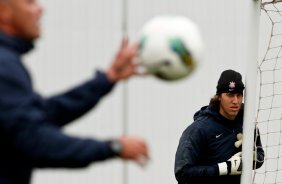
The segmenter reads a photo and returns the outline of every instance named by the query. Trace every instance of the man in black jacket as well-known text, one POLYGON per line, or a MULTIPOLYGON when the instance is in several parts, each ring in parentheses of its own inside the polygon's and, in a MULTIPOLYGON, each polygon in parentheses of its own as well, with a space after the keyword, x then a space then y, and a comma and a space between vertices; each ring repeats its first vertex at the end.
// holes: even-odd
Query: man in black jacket
POLYGON ((122 159, 131 160, 138 162, 148 158, 148 149, 144 140, 136 137, 126 136, 113 140, 102 141, 93 139, 83 139, 66 135, 61 132, 61 127, 65 125, 84 114, 96 105, 103 96, 110 92, 117 81, 127 79, 135 74, 135 66, 132 61, 136 54, 136 46, 130 45, 125 39, 113 62, 106 72, 98 71, 94 77, 88 81, 71 90, 59 95, 48 98, 44 98, 33 90, 30 74, 22 63, 21 56, 33 49, 33 41, 40 36, 40 29, 39 22, 43 10, 36 0, 0 0, 0 184, 28 184, 32 173, 32 169, 36 167, 84 167, 95 161, 100 161, 118 156, 122 159))
MULTIPOLYGON (((181 137, 176 154, 175 163, 175 175, 179 184, 240 184, 240 179, 242 163, 241 154, 243 115, 243 103, 242 105, 244 85, 243 85, 241 74, 232 70, 225 70, 221 75, 218 81, 216 94, 211 100, 209 106, 202 107, 194 116, 194 122, 186 128, 181 137)), ((254 152, 254 165, 257 169, 263 164, 264 156, 264 152, 261 146, 261 143, 258 131, 256 131, 258 136, 256 143, 256 152, 254 152)))

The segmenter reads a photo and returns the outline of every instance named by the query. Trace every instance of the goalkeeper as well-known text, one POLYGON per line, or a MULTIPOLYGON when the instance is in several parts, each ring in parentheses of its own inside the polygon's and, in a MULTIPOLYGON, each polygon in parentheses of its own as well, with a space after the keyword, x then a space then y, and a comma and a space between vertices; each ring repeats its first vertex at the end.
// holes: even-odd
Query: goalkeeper
MULTIPOLYGON (((240 184, 240 180, 242 165, 241 153, 242 147, 243 105, 242 101, 243 97, 244 83, 243 85, 241 74, 232 70, 225 70, 221 75, 218 81, 216 94, 210 101, 209 105, 201 108, 194 116, 194 122, 186 128, 182 135, 177 149, 175 161, 175 175, 179 184, 240 184)), ((264 158, 264 152, 262 148, 258 129, 257 132, 256 151, 254 151, 254 168, 258 168, 262 166, 264 158)))

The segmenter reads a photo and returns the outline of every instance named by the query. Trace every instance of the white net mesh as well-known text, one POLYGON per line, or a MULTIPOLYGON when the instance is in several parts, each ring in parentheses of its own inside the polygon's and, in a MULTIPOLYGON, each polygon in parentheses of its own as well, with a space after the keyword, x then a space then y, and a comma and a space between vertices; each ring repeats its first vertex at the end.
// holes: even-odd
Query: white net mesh
POLYGON ((258 64, 258 78, 259 84, 258 94, 259 98, 258 103, 257 120, 256 118, 257 127, 259 127, 263 148, 265 152, 265 157, 263 166, 259 169, 254 171, 253 183, 260 183, 275 184, 282 183, 282 105, 282 0, 278 0, 268 1, 262 0, 261 7, 261 28, 260 32, 263 37, 267 34, 267 38, 261 42, 263 42, 261 50, 261 57, 258 64))

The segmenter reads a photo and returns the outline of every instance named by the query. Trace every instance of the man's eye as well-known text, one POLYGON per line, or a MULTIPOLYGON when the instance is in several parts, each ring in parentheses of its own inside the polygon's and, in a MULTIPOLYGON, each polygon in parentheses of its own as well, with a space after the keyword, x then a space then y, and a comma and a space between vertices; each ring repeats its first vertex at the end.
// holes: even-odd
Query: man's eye
POLYGON ((227 93, 227 97, 228 96, 230 97, 234 95, 231 93, 227 93))

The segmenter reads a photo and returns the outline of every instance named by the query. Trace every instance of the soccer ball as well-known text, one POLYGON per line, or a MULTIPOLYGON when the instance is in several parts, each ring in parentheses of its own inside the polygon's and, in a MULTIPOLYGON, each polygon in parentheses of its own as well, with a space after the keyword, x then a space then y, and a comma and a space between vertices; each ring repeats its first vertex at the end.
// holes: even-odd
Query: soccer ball
POLYGON ((138 58, 140 62, 145 68, 148 73, 152 74, 161 79, 166 80, 177 80, 186 77, 193 72, 196 68, 200 60, 202 54, 203 46, 202 39, 200 33, 196 24, 189 19, 183 16, 158 16, 153 18, 146 23, 141 30, 139 41, 139 51, 138 58))

